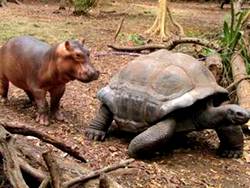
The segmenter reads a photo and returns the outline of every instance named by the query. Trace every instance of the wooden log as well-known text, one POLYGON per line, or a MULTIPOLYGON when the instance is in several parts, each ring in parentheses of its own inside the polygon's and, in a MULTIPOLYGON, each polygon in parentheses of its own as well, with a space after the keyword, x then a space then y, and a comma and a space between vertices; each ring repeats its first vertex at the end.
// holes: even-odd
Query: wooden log
MULTIPOLYGON (((245 65, 244 59, 242 57, 239 53, 235 53, 232 57, 231 61, 232 75, 233 73, 234 82, 236 82, 246 77, 247 77, 247 71, 245 65)), ((250 90, 250 84, 249 80, 245 79, 246 80, 243 80, 239 83, 238 84, 236 91, 237 92, 238 102, 240 106, 248 110, 250 110, 250 94, 249 96, 250 90)), ((247 124, 247 125, 250 130, 250 120, 247 124)))

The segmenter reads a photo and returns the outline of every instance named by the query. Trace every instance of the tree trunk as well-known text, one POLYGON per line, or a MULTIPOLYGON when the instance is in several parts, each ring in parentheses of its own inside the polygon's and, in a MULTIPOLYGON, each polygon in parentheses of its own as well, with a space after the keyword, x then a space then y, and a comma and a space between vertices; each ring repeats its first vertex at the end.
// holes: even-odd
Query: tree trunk
POLYGON ((183 28, 174 20, 170 11, 168 7, 168 1, 166 0, 159 0, 159 3, 158 14, 152 26, 149 30, 146 31, 146 33, 154 35, 159 33, 161 38, 161 40, 166 40, 174 35, 184 35, 183 28), (174 25, 174 30, 173 28, 174 25))
MULTIPOLYGON (((249 96, 250 90, 250 84, 249 80, 242 80, 238 85, 236 91, 237 92, 238 102, 240 106, 248 110, 250 110, 250 94, 249 96)), ((231 63, 232 70, 234 81, 235 82, 247 76, 247 72, 244 60, 240 54, 236 53, 235 53, 232 58, 231 63)), ((248 122, 247 125, 250 130, 250 122, 248 122)))
MULTIPOLYGON (((238 101, 239 105, 248 110, 250 110, 250 98, 249 94, 250 92, 250 84, 249 80, 243 79, 241 78, 246 77, 247 77, 247 70, 245 62, 242 56, 241 56, 240 52, 235 52, 232 57, 231 60, 231 65, 234 83, 242 79, 242 81, 237 85, 236 94, 237 92, 238 101)), ((242 0, 237 0, 233 2, 233 13, 235 14, 230 15, 235 18, 236 18, 236 15, 240 12, 241 8, 242 0)), ((249 44, 249 37, 248 39, 248 35, 245 39, 248 43, 246 43, 246 45, 249 44)), ((250 120, 247 124, 248 128, 249 130, 250 128, 250 120)), ((245 33, 247 30, 247 28, 245 28, 245 33)), ((249 53, 249 46, 248 48, 248 55, 249 53)))

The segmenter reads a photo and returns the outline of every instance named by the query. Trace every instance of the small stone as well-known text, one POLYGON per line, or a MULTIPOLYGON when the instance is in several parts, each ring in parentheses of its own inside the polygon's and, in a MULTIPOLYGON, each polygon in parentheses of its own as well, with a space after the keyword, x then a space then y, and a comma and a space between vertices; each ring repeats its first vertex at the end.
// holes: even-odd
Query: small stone
POLYGON ((110 146, 109 149, 109 151, 113 152, 117 151, 117 148, 113 146, 110 146))

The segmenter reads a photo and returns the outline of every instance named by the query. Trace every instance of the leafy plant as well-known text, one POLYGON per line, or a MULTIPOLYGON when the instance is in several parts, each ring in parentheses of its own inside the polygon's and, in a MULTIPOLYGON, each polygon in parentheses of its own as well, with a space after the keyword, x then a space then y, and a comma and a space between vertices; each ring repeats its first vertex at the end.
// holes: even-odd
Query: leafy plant
POLYGON ((134 43, 132 44, 140 45, 144 45, 145 43, 144 38, 141 36, 137 34, 132 34, 128 36, 128 40, 132 42, 134 43))
POLYGON ((74 14, 78 15, 82 15, 87 14, 90 9, 96 4, 97 0, 75 0, 73 1, 74 7, 74 14))
POLYGON ((248 70, 249 74, 250 72, 250 58, 247 52, 246 46, 244 40, 243 33, 244 35, 243 29, 248 17, 250 16, 250 12, 249 10, 241 11, 234 16, 233 6, 232 9, 231 15, 232 14, 231 22, 229 25, 228 21, 224 21, 222 37, 221 38, 221 45, 223 49, 221 53, 222 58, 224 67, 224 78, 226 78, 228 83, 231 82, 232 78, 232 72, 230 63, 231 59, 232 56, 235 51, 239 51, 242 55, 245 60, 248 70))

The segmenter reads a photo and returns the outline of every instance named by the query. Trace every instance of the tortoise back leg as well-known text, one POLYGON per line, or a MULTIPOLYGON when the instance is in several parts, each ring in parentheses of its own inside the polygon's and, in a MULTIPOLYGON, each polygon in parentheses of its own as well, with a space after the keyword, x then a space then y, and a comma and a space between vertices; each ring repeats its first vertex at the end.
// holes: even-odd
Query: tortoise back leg
POLYGON ((137 136, 130 142, 128 150, 129 156, 134 157, 145 157, 149 156, 156 151, 163 147, 165 147, 168 142, 171 138, 173 134, 175 129, 176 123, 174 119, 167 119, 156 124, 146 130, 137 136))
POLYGON ((236 125, 232 126, 222 127, 216 129, 217 134, 220 140, 220 145, 218 150, 218 154, 223 157, 232 158, 238 158, 242 156, 243 152, 243 134, 241 126, 235 126, 236 125))
POLYGON ((90 139, 103 141, 105 138, 107 132, 113 120, 113 114, 108 108, 106 105, 102 104, 95 118, 91 121, 89 126, 85 131, 85 135, 90 139))

